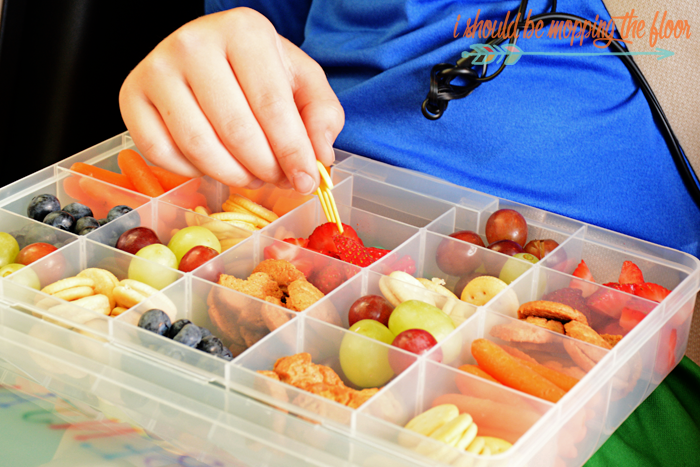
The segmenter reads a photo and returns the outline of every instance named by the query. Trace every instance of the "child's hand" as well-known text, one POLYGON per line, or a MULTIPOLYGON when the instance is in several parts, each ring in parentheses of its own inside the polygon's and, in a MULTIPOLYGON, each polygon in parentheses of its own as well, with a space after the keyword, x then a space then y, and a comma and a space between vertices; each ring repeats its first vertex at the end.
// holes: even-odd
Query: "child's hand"
POLYGON ((298 48, 277 34, 270 22, 257 12, 243 7, 205 16, 185 25, 165 39, 132 71, 123 84, 119 98, 123 119, 141 153, 153 163, 186 176, 208 175, 228 185, 256 188, 264 181, 289 189, 289 181, 299 193, 307 194, 315 190, 319 182, 316 158, 328 166, 334 159, 332 144, 344 124, 344 112, 319 65, 298 48))

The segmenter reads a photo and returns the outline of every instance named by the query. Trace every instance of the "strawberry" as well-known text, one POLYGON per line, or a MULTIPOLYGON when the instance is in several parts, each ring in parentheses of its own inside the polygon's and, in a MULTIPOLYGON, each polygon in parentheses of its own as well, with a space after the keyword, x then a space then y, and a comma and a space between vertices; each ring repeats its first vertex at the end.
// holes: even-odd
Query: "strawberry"
POLYGON ((308 248, 315 250, 325 250, 333 253, 337 253, 337 249, 333 238, 340 236, 349 238, 356 241, 361 246, 363 246, 362 240, 357 235, 353 228, 345 224, 342 224, 344 230, 342 235, 340 234, 336 224, 334 223, 324 223, 316 228, 308 238, 308 248))
POLYGON ((606 283, 602 285, 631 294, 635 294, 636 286, 637 288, 636 284, 626 284, 614 283, 610 282, 612 283, 606 283))
POLYGON ((575 288, 561 288, 543 296, 542 299, 543 300, 561 303, 569 306, 579 311, 584 314, 590 323, 592 320, 592 312, 586 304, 586 301, 583 297, 582 290, 575 288))
POLYGON ((661 336, 659 349, 656 357, 655 368, 656 372, 662 375, 665 375, 671 371, 676 364, 677 331, 675 328, 670 330, 666 329, 663 330, 661 336))
POLYGON ((642 271, 633 262, 629 261, 624 261, 618 281, 621 284, 643 284, 644 282, 642 271))
POLYGON ((289 243, 293 245, 299 246, 305 249, 308 245, 308 239, 304 238, 286 238, 282 241, 289 243))
MULTIPOLYGON (((594 293, 597 289, 597 287, 591 284, 585 283, 578 280, 574 279, 570 281, 569 287, 578 289, 582 290, 584 297, 587 297, 594 293)), ((595 282, 595 281, 589 269, 584 260, 581 261, 573 273, 573 276, 583 279, 590 282, 595 282)))
POLYGON ((629 297, 622 293, 611 290, 606 287, 600 287, 599 289, 588 297, 586 301, 587 306, 594 311, 607 315, 615 319, 619 318, 622 310, 626 305, 629 300, 629 297))
POLYGON ((366 251, 371 255, 375 262, 376 261, 380 259, 392 251, 390 250, 372 247, 365 247, 366 251))
POLYGON ((289 242, 280 243, 278 242, 263 248, 264 259, 269 259, 286 260, 292 264, 307 277, 313 273, 314 264, 310 254, 302 254, 304 251, 294 246, 289 242))
POLYGON ((632 330, 634 327, 646 317, 646 314, 640 311, 628 307, 624 307, 621 312, 619 323, 620 326, 623 330, 625 334, 632 330))
POLYGON ((333 264, 329 264, 318 271, 314 275, 310 281, 313 285, 326 295, 342 284, 345 279, 345 272, 339 265, 333 264))
POLYGON ((340 259, 357 266, 364 267, 371 265, 374 261, 371 255, 366 250, 364 246, 352 239, 353 238, 337 235, 333 240, 340 259))
POLYGON ((396 261, 392 263, 388 266, 391 272, 396 271, 402 271, 411 274, 415 273, 416 269, 415 262, 410 256, 406 255, 396 261))
POLYGON ((634 293, 638 296, 643 298, 657 302, 661 302, 667 296, 671 293, 671 291, 657 284, 653 283, 644 283, 637 286, 634 293))

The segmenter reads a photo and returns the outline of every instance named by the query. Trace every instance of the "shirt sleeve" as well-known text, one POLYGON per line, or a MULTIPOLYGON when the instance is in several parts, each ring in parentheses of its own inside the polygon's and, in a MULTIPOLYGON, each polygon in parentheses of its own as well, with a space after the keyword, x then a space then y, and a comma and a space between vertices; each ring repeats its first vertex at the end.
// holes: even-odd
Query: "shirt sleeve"
POLYGON ((275 27, 278 33, 298 46, 303 43, 305 35, 305 27, 311 4, 311 0, 287 0, 283 1, 275 0, 205 0, 205 12, 208 14, 226 10, 238 7, 247 7, 255 10, 259 12, 269 19, 275 27))

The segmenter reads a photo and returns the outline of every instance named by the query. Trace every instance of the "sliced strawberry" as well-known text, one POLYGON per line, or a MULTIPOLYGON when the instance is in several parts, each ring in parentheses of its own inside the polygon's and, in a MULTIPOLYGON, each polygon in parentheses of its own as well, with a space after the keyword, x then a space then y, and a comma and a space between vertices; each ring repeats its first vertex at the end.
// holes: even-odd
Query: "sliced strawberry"
MULTIPOLYGON (((308 247, 314 250, 325 250, 333 253, 337 253, 337 249, 334 242, 334 238, 341 235, 335 223, 324 223, 315 229, 308 239, 308 247)), ((343 232, 342 237, 346 237, 354 240, 362 246, 363 246, 362 240, 357 235, 353 228, 343 223, 343 232)))
POLYGON ((671 293, 671 291, 657 284, 653 283, 644 283, 636 287, 635 294, 640 297, 657 302, 661 302, 665 298, 671 293))
POLYGON ((299 246, 303 248, 307 248, 309 240, 305 238, 287 238, 282 241, 289 243, 293 245, 299 246))
POLYGON ((415 262, 410 256, 406 255, 389 265, 390 272, 395 271, 402 271, 412 275, 416 270, 415 262))
POLYGON ((291 262, 299 271, 303 273, 306 278, 310 277, 313 273, 315 269, 315 265, 312 259, 305 255, 303 256, 294 258, 291 262))
MULTIPOLYGON (((581 279, 591 282, 595 282, 595 281, 589 269, 584 260, 582 260, 574 271, 572 275, 581 279)), ((597 289, 595 285, 586 283, 575 279, 570 281, 569 287, 578 289, 582 290, 584 297, 587 297, 594 293, 597 289)))
POLYGON ((316 272, 311 279, 310 282, 326 295, 342 284, 345 279, 345 272, 341 266, 337 264, 329 264, 316 272))
POLYGON ((619 323, 625 334, 632 330, 634 327, 646 317, 646 314, 640 311, 628 307, 624 307, 621 312, 619 323))
POLYGON ((621 293, 605 287, 600 287, 597 291, 587 298, 586 303, 588 307, 597 312, 605 314, 615 319, 619 319, 622 310, 626 305, 630 298, 621 293))
POLYGON ((272 259, 292 261, 296 257, 298 253, 298 249, 292 246, 287 243, 275 243, 264 248, 264 259, 272 259))
POLYGON ((392 251, 390 250, 372 247, 366 247, 365 250, 371 255, 375 262, 376 261, 380 259, 392 251))
POLYGON ((360 267, 365 267, 371 265, 374 261, 371 255, 366 251, 365 247, 355 241, 351 238, 342 236, 336 236, 333 240, 338 254, 342 260, 360 267))
POLYGON ((659 349, 656 360, 655 368, 656 372, 662 375, 665 375, 673 369, 676 363, 677 330, 675 328, 670 331, 666 330, 662 331, 662 336, 659 349))
POLYGON ((640 284, 644 283, 643 275, 641 270, 633 262, 629 261, 624 261, 618 281, 621 284, 640 284))
POLYGON ((630 294, 634 294, 637 286, 636 284, 626 284, 614 283, 610 282, 612 283, 607 283, 603 284, 604 286, 616 289, 630 294))

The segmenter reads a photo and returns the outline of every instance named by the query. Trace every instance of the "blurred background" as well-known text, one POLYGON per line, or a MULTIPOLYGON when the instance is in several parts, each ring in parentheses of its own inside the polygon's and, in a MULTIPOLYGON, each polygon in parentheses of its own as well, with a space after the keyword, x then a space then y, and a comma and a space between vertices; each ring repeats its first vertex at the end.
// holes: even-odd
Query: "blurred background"
POLYGON ((130 71, 165 37, 182 25, 204 14, 204 0, 174 1, 98 0, 0 0, 0 158, 5 165, 0 172, 0 186, 10 183, 126 130, 119 111, 118 95, 121 84, 130 71))

